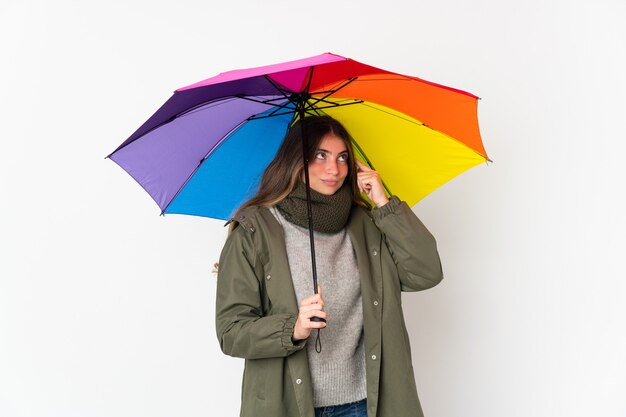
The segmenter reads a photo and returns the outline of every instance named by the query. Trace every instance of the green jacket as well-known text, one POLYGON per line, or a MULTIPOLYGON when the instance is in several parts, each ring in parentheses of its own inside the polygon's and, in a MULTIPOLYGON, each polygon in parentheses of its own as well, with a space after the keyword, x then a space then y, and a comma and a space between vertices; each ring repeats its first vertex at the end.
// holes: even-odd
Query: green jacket
MULTIPOLYGON (((254 208, 238 219, 240 225, 229 235, 220 257, 216 301, 216 331, 224 354, 245 358, 242 392, 241 417, 314 417, 314 409, 312 387, 304 341, 294 344, 291 339, 298 309, 281 226, 267 208, 254 208)), ((368 417, 403 417, 423 415, 417 394, 411 359, 411 352, 401 306, 401 291, 419 291, 435 286, 443 277, 435 239, 406 204, 395 197, 388 204, 371 212, 357 206, 353 207, 347 227, 355 252, 361 279, 366 365, 368 417)))

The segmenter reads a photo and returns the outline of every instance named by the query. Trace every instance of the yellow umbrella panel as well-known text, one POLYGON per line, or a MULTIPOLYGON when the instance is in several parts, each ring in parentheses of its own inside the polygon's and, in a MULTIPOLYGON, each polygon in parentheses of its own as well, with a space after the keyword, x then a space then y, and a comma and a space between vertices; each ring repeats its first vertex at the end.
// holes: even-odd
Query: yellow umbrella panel
POLYGON ((333 102, 340 105, 336 107, 325 105, 323 112, 341 122, 348 130, 355 142, 355 152, 362 159, 367 158, 379 173, 388 189, 412 206, 440 186, 456 176, 488 159, 467 145, 442 132, 432 129, 417 119, 385 106, 367 101, 348 105, 351 100, 325 98, 326 103, 333 102))

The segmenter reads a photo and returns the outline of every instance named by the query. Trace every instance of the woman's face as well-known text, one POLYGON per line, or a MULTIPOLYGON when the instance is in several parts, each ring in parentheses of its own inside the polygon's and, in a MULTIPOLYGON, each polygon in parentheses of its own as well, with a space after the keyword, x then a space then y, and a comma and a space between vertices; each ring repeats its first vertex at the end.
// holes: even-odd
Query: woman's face
POLYGON ((318 148, 313 157, 309 162, 309 176, 311 188, 319 193, 327 195, 332 195, 341 187, 348 173, 349 167, 349 155, 345 144, 342 139, 331 133, 323 137, 318 148))

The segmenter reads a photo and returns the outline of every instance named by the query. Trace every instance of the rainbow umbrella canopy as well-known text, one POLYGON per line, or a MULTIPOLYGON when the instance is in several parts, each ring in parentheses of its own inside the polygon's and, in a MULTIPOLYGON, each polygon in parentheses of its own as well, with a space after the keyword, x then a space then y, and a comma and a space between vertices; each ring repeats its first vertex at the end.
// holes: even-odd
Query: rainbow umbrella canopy
POLYGON ((338 55, 326 54, 269 66, 227 72, 179 89, 162 107, 109 156, 138 182, 160 206, 161 214, 174 213, 228 219, 238 207, 255 193, 262 173, 274 156, 289 126, 301 117, 309 115, 328 115, 340 121, 351 134, 356 155, 379 172, 389 192, 398 195, 411 206, 443 184, 471 167, 489 160, 481 140, 477 118, 477 97, 469 93, 416 78, 380 69, 338 55))

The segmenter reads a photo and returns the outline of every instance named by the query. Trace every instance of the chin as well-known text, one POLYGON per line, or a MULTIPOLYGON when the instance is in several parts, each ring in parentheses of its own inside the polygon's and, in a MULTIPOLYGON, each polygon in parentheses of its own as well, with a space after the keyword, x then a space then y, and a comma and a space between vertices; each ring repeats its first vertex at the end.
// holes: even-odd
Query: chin
POLYGON ((321 187, 311 187, 311 189, 321 194, 326 195, 332 195, 336 193, 339 189, 339 188, 321 187))
POLYGON ((330 185, 326 184, 322 181, 311 181, 311 189, 312 189, 321 194, 328 195, 332 195, 339 191, 343 185, 343 180, 340 184, 330 185))

